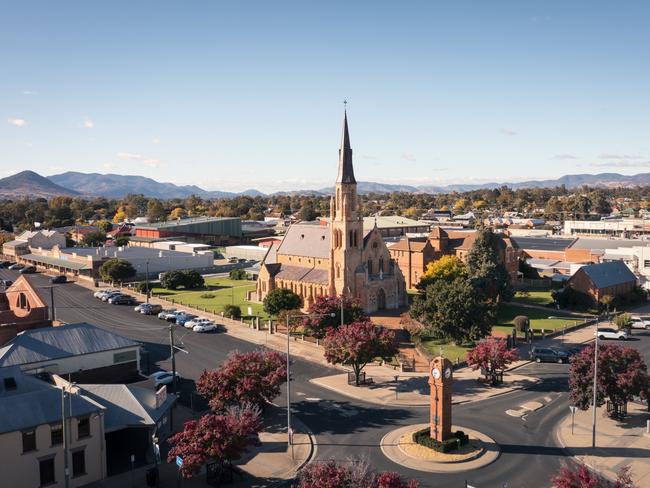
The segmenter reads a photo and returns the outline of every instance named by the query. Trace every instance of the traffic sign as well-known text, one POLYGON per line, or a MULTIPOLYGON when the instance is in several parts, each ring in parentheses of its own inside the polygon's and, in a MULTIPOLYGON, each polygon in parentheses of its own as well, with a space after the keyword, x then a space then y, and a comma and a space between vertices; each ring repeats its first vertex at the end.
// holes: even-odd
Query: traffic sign
POLYGON ((569 407, 572 414, 575 414, 578 408, 579 407, 575 406, 572 405, 570 406, 569 407))
POLYGON ((176 464, 179 468, 182 467, 183 463, 183 458, 180 456, 176 456, 176 464))

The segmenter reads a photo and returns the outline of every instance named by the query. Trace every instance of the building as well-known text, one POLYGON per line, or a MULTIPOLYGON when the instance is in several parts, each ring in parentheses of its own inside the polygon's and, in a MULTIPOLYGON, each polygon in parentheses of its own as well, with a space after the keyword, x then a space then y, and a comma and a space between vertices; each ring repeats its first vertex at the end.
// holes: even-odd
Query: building
POLYGON ((411 238, 407 237, 388 247, 391 256, 402 272, 406 280, 406 285, 408 289, 413 289, 419 282, 429 263, 437 259, 440 255, 433 247, 428 239, 424 238, 411 238))
POLYGON ((599 302, 602 296, 609 295, 615 298, 631 292, 637 283, 636 277, 625 264, 623 261, 618 260, 605 263, 594 264, 580 267, 567 282, 566 284, 578 292, 590 296, 594 304, 599 302))
MULTIPOLYGON (((377 216, 373 217, 363 217, 363 228, 365 232, 369 232, 376 226, 382 237, 387 238, 398 238, 408 234, 425 233, 429 232, 431 225, 430 223, 399 216, 377 216)), ((319 220, 327 225, 329 218, 324 218, 319 220)))
POLYGON ((23 371, 31 374, 46 373, 62 375, 76 382, 101 383, 113 383, 130 382, 140 379, 140 352, 141 344, 132 340, 87 323, 74 323, 60 326, 25 330, 0 348, 0 369, 18 367, 23 371))
POLYGON ((21 372, 19 367, 0 369, 0 460, 1 486, 6 487, 65 487, 62 404, 66 406, 65 431, 68 442, 66 456, 71 488, 83 486, 106 478, 105 449, 103 427, 103 417, 104 407, 82 394, 67 394, 63 403, 61 388, 21 372))
POLYGON ((163 238, 172 238, 178 240, 183 240, 193 243, 203 243, 218 246, 230 245, 240 243, 242 236, 242 223, 240 217, 200 217, 196 218, 188 218, 156 223, 135 225, 135 235, 131 238, 130 243, 146 242, 163 238))
POLYGON ((37 287, 29 275, 20 275, 13 284, 0 294, 0 345, 4 344, 23 331, 35 328, 43 328, 51 325, 48 303, 41 288, 37 287))
POLYGON ((228 259, 243 259, 251 261, 262 261, 268 251, 268 247, 248 245, 240 245, 238 246, 229 246, 224 249, 224 257, 228 259))
POLYGON ((26 231, 15 238, 15 240, 4 243, 2 247, 3 254, 8 257, 13 258, 30 253, 32 248, 51 249, 56 246, 61 247, 66 247, 66 239, 64 234, 53 230, 39 230, 35 231, 26 231))
POLYGON ((593 221, 577 220, 568 220, 564 222, 563 232, 565 235, 578 236, 614 237, 625 238, 637 237, 650 234, 650 222, 644 219, 624 218, 618 218, 614 219, 609 219, 593 221))
POLYGON ((330 222, 292 224, 279 245, 271 247, 260 269, 256 292, 258 300, 262 300, 270 291, 277 287, 290 289, 302 297, 304 306, 308 307, 319 296, 345 295, 358 299, 365 311, 369 313, 385 309, 396 309, 406 304, 406 284, 399 268, 391 258, 377 225, 364 230, 364 222, 358 212, 357 183, 354 174, 347 119, 345 114, 335 193, 330 202, 330 222))

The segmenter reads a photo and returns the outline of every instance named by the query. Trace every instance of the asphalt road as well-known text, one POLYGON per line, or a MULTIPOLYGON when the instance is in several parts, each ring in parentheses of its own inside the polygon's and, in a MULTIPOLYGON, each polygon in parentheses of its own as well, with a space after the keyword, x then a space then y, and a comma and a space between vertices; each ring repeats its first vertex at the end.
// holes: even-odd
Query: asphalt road
MULTIPOLYGON (((402 467, 388 460, 380 451, 379 442, 386 433, 403 425, 427 422, 428 408, 384 407, 350 399, 312 384, 309 379, 335 372, 320 365, 297 359, 292 364, 292 388, 293 412, 313 433, 317 444, 315 460, 335 459, 345 461, 354 458, 366 459, 373 469, 398 471, 406 476, 418 479, 424 487, 464 487, 466 482, 477 487, 548 487, 548 479, 558 468, 565 454, 554 439, 554 426, 569 412, 566 388, 568 365, 531 364, 519 369, 518 373, 540 376, 542 382, 531 388, 473 403, 453 407, 454 423, 481 431, 494 438, 501 447, 501 456, 495 463, 477 470, 460 474, 427 474, 402 467), (506 414, 507 409, 516 409, 521 404, 532 400, 543 402, 544 408, 520 418, 506 414)), ((143 342, 152 369, 170 369, 169 350, 169 324, 154 317, 136 314, 131 306, 113 306, 95 299, 87 289, 68 283, 53 286, 57 318, 66 322, 85 321, 143 342)), ((188 354, 176 353, 177 369, 183 377, 182 394, 187 404, 194 381, 204 369, 217 367, 232 350, 251 351, 260 346, 236 339, 223 333, 199 334, 175 326, 176 343, 183 345, 188 354)), ((633 340, 625 344, 642 349, 647 361, 650 348, 650 332, 635 331, 633 340)), ((15 279, 16 272, 1 269, 0 278, 15 279)), ((42 286, 50 286, 48 277, 36 275, 35 281, 42 286)), ((275 401, 279 406, 286 406, 284 394, 275 401)))

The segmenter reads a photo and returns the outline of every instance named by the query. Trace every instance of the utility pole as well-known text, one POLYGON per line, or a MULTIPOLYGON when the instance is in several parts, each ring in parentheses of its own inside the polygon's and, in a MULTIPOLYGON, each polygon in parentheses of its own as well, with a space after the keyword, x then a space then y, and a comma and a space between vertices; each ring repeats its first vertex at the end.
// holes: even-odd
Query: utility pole
POLYGON ((146 283, 146 302, 148 305, 149 301, 149 260, 146 260, 146 279, 145 277, 146 283))
POLYGON ((66 386, 62 385, 61 390, 61 398, 62 420, 63 451, 64 465, 64 475, 65 487, 69 488, 69 479, 68 456, 68 443, 66 423, 65 406, 65 387, 66 386))
MULTIPOLYGON (((170 347, 172 367, 172 389, 174 394, 176 394, 176 374, 175 353, 174 338, 173 323, 170 322, 169 328, 170 340, 170 347)), ((173 405, 170 411, 170 424, 173 432, 173 405)))
POLYGON ((54 288, 52 285, 50 288, 51 308, 51 318, 52 322, 54 322, 56 318, 55 315, 55 311, 54 292, 54 288))
POLYGON ((598 365, 597 367, 598 355, 598 330, 599 320, 600 316, 598 316, 596 326, 596 331, 594 353, 594 366, 593 389, 593 401, 592 424, 592 448, 596 448, 596 425, 597 393, 597 373, 598 365))
POLYGON ((287 314, 286 319, 287 348, 286 361, 286 369, 287 391, 287 423, 288 445, 293 447, 292 442, 291 415, 291 406, 290 369, 290 328, 290 314, 287 314))

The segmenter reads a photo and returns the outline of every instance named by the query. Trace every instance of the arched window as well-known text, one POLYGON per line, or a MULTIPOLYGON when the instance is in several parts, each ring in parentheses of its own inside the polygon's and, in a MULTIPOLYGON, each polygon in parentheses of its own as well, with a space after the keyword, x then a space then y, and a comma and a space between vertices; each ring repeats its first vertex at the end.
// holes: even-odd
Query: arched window
POLYGON ((339 278, 340 278, 340 264, 337 264, 336 271, 336 277, 339 278))
POLYGON ((367 263, 368 275, 372 275, 373 272, 372 259, 368 259, 367 263))
POLYGON ((384 261, 382 256, 380 259, 379 257, 379 272, 383 273, 384 271, 384 261))
POLYGON ((29 303, 25 294, 21 292, 18 297, 17 304, 18 308, 22 309, 26 309, 29 310, 30 308, 29 303))
POLYGON ((358 234, 356 229, 354 232, 354 246, 355 248, 358 247, 358 234))
POLYGON ((354 247, 353 235, 353 231, 349 231, 349 247, 354 247))

